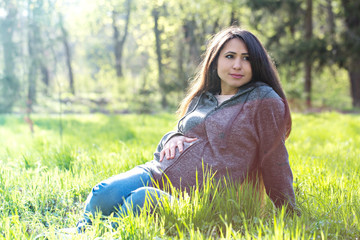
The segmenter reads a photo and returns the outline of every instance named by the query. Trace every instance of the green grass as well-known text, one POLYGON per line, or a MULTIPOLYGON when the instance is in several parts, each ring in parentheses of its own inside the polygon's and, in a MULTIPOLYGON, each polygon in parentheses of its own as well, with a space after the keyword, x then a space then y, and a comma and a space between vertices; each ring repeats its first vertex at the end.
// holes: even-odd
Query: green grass
MULTIPOLYGON (((146 210, 139 216, 130 215, 120 219, 110 218, 104 221, 95 218, 94 225, 84 234, 71 237, 81 239, 195 239, 357 239, 360 235, 360 177, 360 116, 334 113, 322 113, 309 115, 293 114, 293 130, 287 144, 294 176, 294 187, 301 216, 289 215, 282 209, 274 209, 268 198, 263 207, 254 199, 250 189, 245 188, 240 192, 229 183, 221 188, 212 180, 206 183, 203 191, 185 195, 175 202, 167 202, 153 214, 146 214, 146 210), (120 227, 116 230, 111 227, 111 221, 117 221, 120 227)), ((35 130, 33 135, 21 116, 9 115, 0 115, 0 239, 34 239, 38 234, 46 233, 49 239, 59 239, 55 230, 66 227, 73 227, 81 216, 84 201, 92 186, 104 179, 152 159, 153 152, 161 136, 175 126, 175 118, 167 113, 160 115, 121 115, 115 116, 93 115, 64 115, 60 124, 58 116, 33 116, 35 130)))

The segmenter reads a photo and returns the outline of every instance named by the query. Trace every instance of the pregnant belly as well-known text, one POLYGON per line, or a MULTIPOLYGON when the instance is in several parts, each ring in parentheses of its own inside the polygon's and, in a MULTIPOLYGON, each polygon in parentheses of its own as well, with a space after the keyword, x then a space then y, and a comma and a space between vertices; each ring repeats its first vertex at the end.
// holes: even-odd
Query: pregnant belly
MULTIPOLYGON (((179 189, 184 189, 190 186, 196 186, 197 182, 202 183, 203 181, 203 162, 204 150, 208 142, 206 141, 199 140, 188 146, 185 146, 184 150, 181 154, 177 153, 176 157, 169 161, 164 163, 161 167, 164 173, 162 180, 165 183, 171 182, 172 186, 179 189)), ((166 159, 162 162, 167 161, 166 159)))

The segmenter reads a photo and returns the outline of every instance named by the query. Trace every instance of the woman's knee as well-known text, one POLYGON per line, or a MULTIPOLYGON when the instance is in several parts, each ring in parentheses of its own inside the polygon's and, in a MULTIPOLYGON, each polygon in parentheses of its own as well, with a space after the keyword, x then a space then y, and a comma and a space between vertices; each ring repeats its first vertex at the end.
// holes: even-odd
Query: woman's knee
POLYGON ((100 196, 105 193, 106 194, 109 184, 104 181, 101 182, 97 184, 92 188, 91 193, 93 196, 94 197, 100 196))
POLYGON ((133 191, 140 190, 139 195, 143 194, 141 188, 147 185, 151 182, 151 178, 148 172, 140 168, 136 168, 129 171, 109 178, 101 182, 92 188, 91 193, 90 193, 86 202, 86 206, 85 211, 90 212, 94 214, 100 210, 104 215, 109 215, 117 208, 123 204, 125 199, 132 195, 133 191))
POLYGON ((159 202, 165 198, 170 198, 171 196, 167 193, 159 189, 151 187, 141 187, 137 189, 133 191, 132 191, 128 198, 126 200, 127 203, 131 203, 135 206, 143 207, 145 203, 146 202, 152 205, 156 205, 159 202))
POLYGON ((131 193, 126 199, 118 213, 120 215, 127 215, 129 210, 131 211, 135 214, 139 214, 141 210, 144 206, 146 203, 151 205, 152 206, 156 205, 158 197, 158 194, 150 187, 141 187, 137 189, 131 192, 131 193))
MULTIPOLYGON (((88 197, 86 201, 86 212, 92 212, 90 213, 94 214, 97 212, 102 212, 102 214, 107 215, 108 215, 113 211, 114 203, 111 196, 111 191, 108 191, 112 188, 111 187, 108 183, 104 182, 101 182, 92 188, 91 192, 88 197)), ((118 204, 122 205, 122 202, 118 202, 118 204)), ((119 200, 122 201, 122 199, 119 200)))

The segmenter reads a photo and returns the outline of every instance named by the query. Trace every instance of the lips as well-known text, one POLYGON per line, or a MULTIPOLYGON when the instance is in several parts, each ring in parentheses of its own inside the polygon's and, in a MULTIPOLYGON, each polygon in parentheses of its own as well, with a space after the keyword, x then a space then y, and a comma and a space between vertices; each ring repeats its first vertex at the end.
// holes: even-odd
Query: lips
POLYGON ((242 78, 244 75, 238 74, 230 74, 231 77, 238 79, 242 78))

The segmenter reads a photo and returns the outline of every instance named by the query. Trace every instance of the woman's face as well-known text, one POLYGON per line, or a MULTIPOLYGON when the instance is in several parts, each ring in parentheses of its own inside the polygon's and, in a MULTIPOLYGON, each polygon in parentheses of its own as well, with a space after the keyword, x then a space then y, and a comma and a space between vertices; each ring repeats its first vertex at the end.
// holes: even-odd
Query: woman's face
POLYGON ((237 38, 235 38, 228 41, 224 46, 219 55, 217 62, 217 71, 218 75, 221 80, 221 95, 229 95, 236 94, 239 87, 251 81, 252 77, 252 71, 247 48, 244 42, 237 38))

